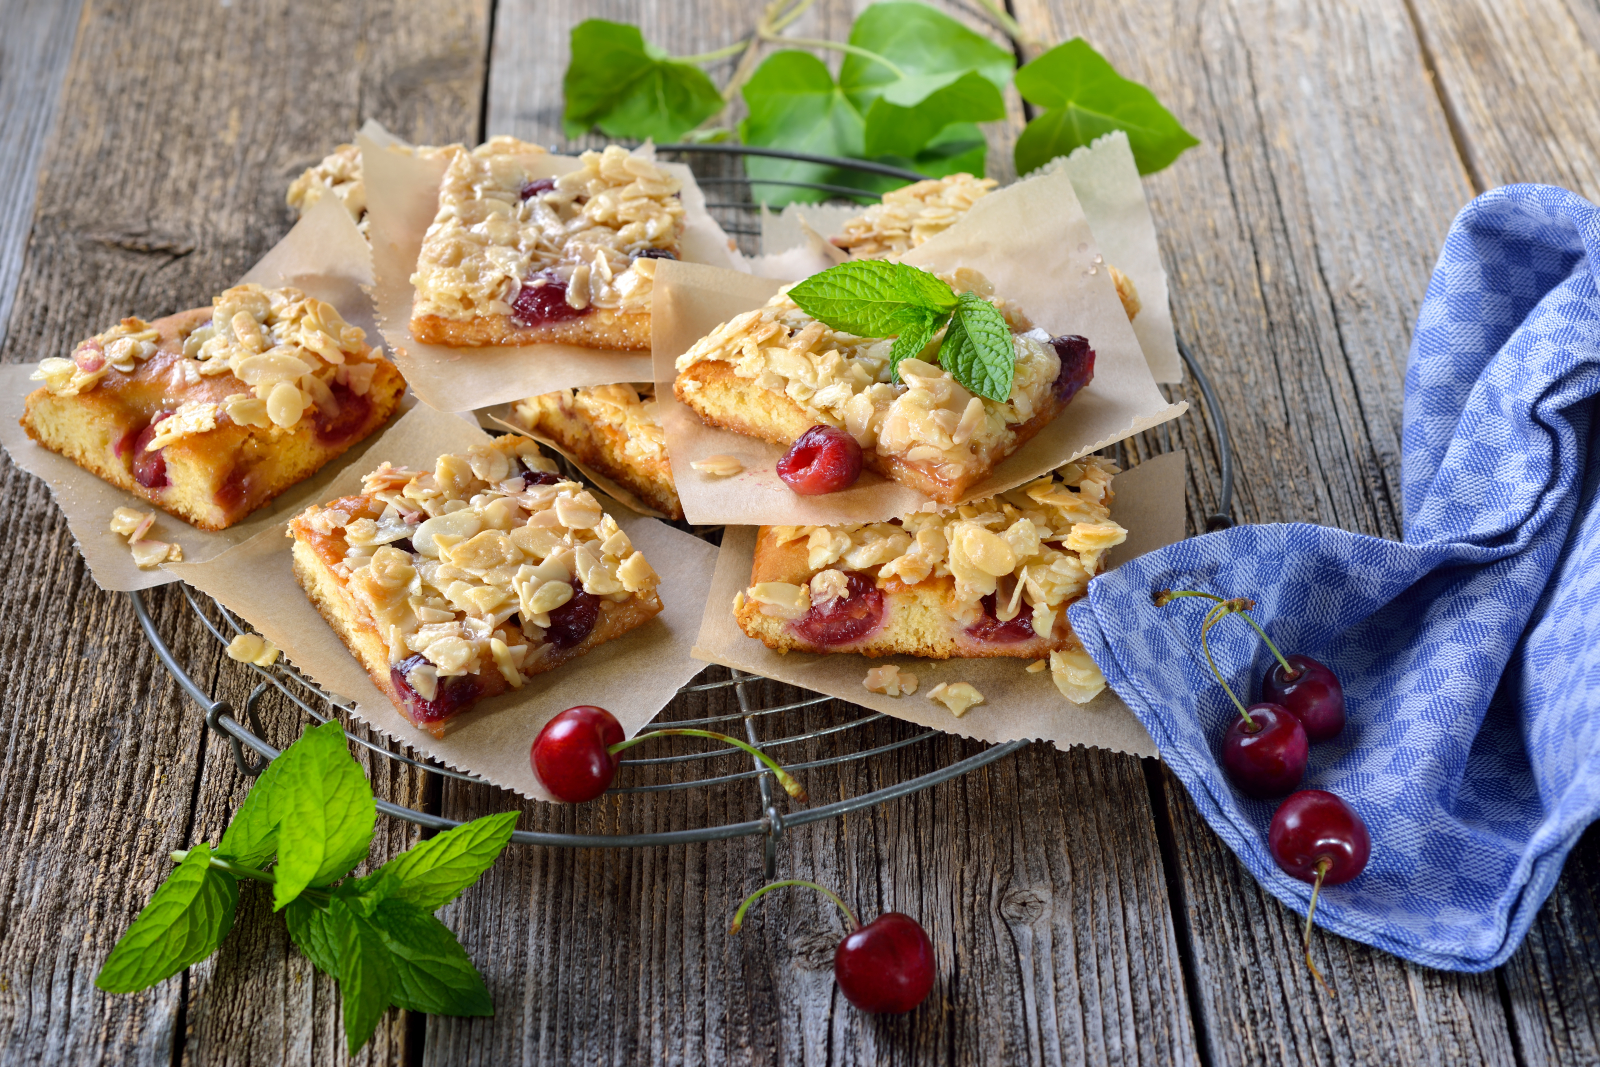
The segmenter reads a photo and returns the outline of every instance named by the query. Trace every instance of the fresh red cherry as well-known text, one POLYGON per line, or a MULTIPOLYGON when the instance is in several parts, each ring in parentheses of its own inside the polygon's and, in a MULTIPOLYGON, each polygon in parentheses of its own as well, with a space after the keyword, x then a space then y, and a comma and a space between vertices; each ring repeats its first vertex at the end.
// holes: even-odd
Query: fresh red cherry
POLYGON ((599 797, 609 787, 618 766, 621 751, 658 736, 694 736, 717 740, 745 750, 767 765, 790 796, 803 801, 809 799, 804 789, 778 762, 744 741, 711 731, 676 728, 642 733, 629 740, 617 719, 607 710, 594 706, 576 706, 559 713, 546 724, 531 747, 530 762, 541 783, 558 800, 577 804, 599 797))
POLYGON ((1332 670, 1306 655, 1292 654, 1284 658, 1290 670, 1285 669, 1284 662, 1275 662, 1265 675, 1262 685, 1262 700, 1284 706, 1300 720, 1311 743, 1325 741, 1339 735, 1345 723, 1345 706, 1341 683, 1332 670))
POLYGON ((836 948, 834 960, 835 981, 845 996, 857 1008, 868 1013, 901 1014, 911 1011, 925 1000, 935 983, 936 967, 932 943, 924 929, 913 918, 898 912, 886 912, 868 924, 861 925, 837 895, 813 882, 790 880, 768 884, 746 898, 736 913, 730 932, 737 934, 749 905, 770 890, 791 885, 815 889, 829 897, 845 915, 851 930, 836 948))
POLYGON ((1222 743, 1221 762, 1231 781, 1245 794, 1258 799, 1284 796, 1296 789, 1304 774, 1309 756, 1308 739, 1300 720, 1286 709, 1276 704, 1255 704, 1230 726, 1222 743))
POLYGON ((819 495, 847 489, 856 482, 862 470, 862 451, 856 439, 842 429, 820 424, 812 426, 799 437, 778 463, 776 469, 781 480, 798 495, 819 495))
POLYGON ((1310 938, 1317 900, 1322 885, 1348 882, 1363 871, 1370 857, 1371 845, 1369 832, 1359 814, 1343 799, 1327 791, 1311 789, 1297 792, 1285 799, 1273 817, 1268 834, 1269 851, 1280 868, 1292 877, 1314 884, 1308 909, 1304 938, 1305 957, 1308 968, 1323 986, 1327 985, 1310 957, 1310 938))
POLYGON ((1340 884, 1351 880, 1363 871, 1370 857, 1371 846, 1369 832, 1359 814, 1342 798, 1325 790, 1309 789, 1291 794, 1279 807, 1270 824, 1268 842, 1272 857, 1286 874, 1309 883, 1340 884))
POLYGON ((558 799, 572 803, 586 802, 599 796, 610 786, 619 761, 609 748, 625 739, 622 725, 610 712, 595 706, 578 706, 562 711, 545 725, 532 746, 531 760, 534 771, 550 793, 558 799))

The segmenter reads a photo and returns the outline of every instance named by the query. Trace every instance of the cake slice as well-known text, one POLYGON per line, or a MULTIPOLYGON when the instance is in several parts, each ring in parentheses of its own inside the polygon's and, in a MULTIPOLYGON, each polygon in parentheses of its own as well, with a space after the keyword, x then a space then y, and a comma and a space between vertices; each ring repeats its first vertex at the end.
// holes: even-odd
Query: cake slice
POLYGON ((318 163, 302 172, 291 184, 286 195, 286 202, 298 217, 303 216, 326 195, 334 195, 340 200, 365 237, 367 233, 366 210, 366 193, 359 149, 355 144, 342 144, 318 163))
POLYGON ((216 296, 212 305, 147 322, 133 317, 77 345, 71 359, 45 358, 33 377, 45 383, 27 397, 21 424, 33 439, 107 481, 205 530, 221 530, 235 523, 382 426, 397 407, 406 385, 400 373, 328 304, 292 288, 270 289, 247 283, 216 296))
POLYGON ((937 659, 1007 657, 1032 660, 1046 657, 1081 672, 1087 659, 1067 620, 1066 607, 1084 595, 1089 581, 1102 567, 1105 551, 1125 541, 1126 531, 1110 518, 1112 464, 1092 455, 1026 485, 942 515, 921 513, 884 523, 835 526, 768 526, 760 527, 749 589, 735 599, 734 612, 742 631, 777 651, 850 652, 876 657, 903 655, 937 659))
POLYGON ((936 332, 919 357, 899 363, 900 385, 892 382, 890 354, 895 338, 863 338, 837 331, 806 314, 782 291, 762 307, 722 324, 676 360, 675 395, 708 424, 764 440, 787 450, 809 427, 822 423, 846 430, 861 444, 864 466, 946 504, 955 502, 1064 410, 1075 394, 1093 378, 1094 352, 1082 336, 1057 337, 1035 330, 1019 309, 994 295, 991 285, 975 271, 963 269, 942 278, 954 288, 984 296, 1000 310, 1012 332, 1015 358, 1012 392, 1003 403, 975 396, 934 362, 945 331, 936 332))
MULTIPOLYGON (((956 173, 943 178, 924 180, 883 194, 881 201, 847 221, 831 242, 855 258, 897 258, 954 225, 963 217, 976 201, 991 192, 999 184, 993 179, 976 179, 968 173, 956 173)), ((1133 281, 1115 267, 1108 265, 1108 270, 1128 319, 1133 320, 1142 308, 1133 281)))
POLYGON ((684 517, 675 485, 654 398, 654 384, 621 384, 561 390, 518 402, 513 409, 518 420, 530 430, 548 436, 580 461, 626 488, 656 510, 676 521, 684 517))
POLYGON ((294 573, 311 600, 400 713, 438 738, 470 706, 549 671, 643 624, 662 610, 656 572, 589 492, 556 473, 556 466, 527 438, 507 436, 438 459, 432 472, 397 469, 386 463, 365 478, 362 493, 310 508, 290 523, 294 573))
POLYGON ((536 178, 531 166, 547 153, 542 147, 499 136, 472 151, 453 147, 440 189, 437 216, 424 237, 412 283, 416 291, 410 330, 420 342, 459 346, 565 343, 594 348, 647 351, 650 343, 650 297, 656 258, 677 258, 685 220, 679 181, 650 157, 613 146, 581 154, 579 168, 557 178, 536 178))

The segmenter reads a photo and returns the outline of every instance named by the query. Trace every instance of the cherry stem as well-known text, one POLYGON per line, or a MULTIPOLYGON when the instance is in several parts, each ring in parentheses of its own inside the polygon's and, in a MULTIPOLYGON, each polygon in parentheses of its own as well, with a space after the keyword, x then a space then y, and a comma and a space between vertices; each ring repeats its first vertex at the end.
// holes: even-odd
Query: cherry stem
POLYGON ((809 800, 808 794, 798 781, 774 759, 746 742, 724 734, 696 729, 674 728, 646 732, 609 747, 608 752, 614 755, 651 738, 662 736, 693 736, 721 741, 741 749, 753 755, 770 769, 788 795, 803 802, 809 800))
POLYGON ((1255 629, 1284 670, 1286 680, 1292 680, 1298 677, 1301 672, 1292 667, 1276 645, 1249 612, 1255 606, 1254 602, 1242 597, 1230 600, 1216 595, 1198 591, 1178 590, 1161 590, 1152 598, 1157 607, 1166 606, 1171 600, 1181 597, 1198 597, 1211 600, 1219 604, 1227 604, 1234 605, 1230 613, 1240 615, 1247 623, 1255 629))
POLYGON ((1251 732, 1254 732, 1255 724, 1248 711, 1225 681, 1215 663, 1209 648, 1207 633, 1209 628, 1229 612, 1228 602, 1221 602, 1208 613, 1202 624, 1201 633, 1202 648, 1211 671, 1237 708, 1251 732))
POLYGON ((852 933, 859 929, 859 924, 849 909, 835 893, 819 884, 803 880, 785 880, 767 884, 750 895, 742 902, 735 915, 730 928, 730 934, 736 934, 740 931, 745 913, 756 900, 771 890, 786 887, 807 887, 821 892, 836 904, 844 914, 849 923, 849 929, 852 933))
POLYGON ((1315 868, 1316 877, 1307 916, 1304 940, 1305 959, 1310 972, 1324 988, 1331 992, 1332 988, 1314 964, 1311 955, 1311 937, 1313 926, 1313 920, 1319 892, 1325 876, 1331 866, 1332 861, 1325 857, 1318 860, 1315 868))

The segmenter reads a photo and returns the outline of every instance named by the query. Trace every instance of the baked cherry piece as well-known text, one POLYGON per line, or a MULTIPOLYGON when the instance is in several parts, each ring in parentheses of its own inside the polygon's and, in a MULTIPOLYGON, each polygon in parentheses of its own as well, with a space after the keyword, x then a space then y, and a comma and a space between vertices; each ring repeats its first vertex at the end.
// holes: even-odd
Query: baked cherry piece
POLYGON ((1341 683, 1332 670, 1307 655, 1292 654, 1273 664, 1266 673, 1262 685, 1262 699, 1283 706, 1299 718, 1310 741, 1317 742, 1328 740, 1338 735, 1345 724, 1345 706, 1341 683))
POLYGON ((1060 368, 1054 391, 1064 402, 1069 401, 1078 391, 1092 380, 1094 371, 1095 353, 1086 338, 1078 335, 1066 335, 1052 338, 1050 343, 1060 359, 1060 368))
POLYGON ((547 485, 556 484, 563 480, 562 476, 556 472, 534 471, 525 471, 522 475, 524 488, 540 485, 547 485))
POLYGON ((675 253, 667 249, 648 248, 639 252, 634 258, 642 258, 675 260, 678 258, 675 253))
POLYGON ((843 490, 855 484, 862 470, 862 453, 859 443, 849 433, 835 427, 819 424, 805 431, 778 462, 776 469, 781 480, 798 495, 819 495, 843 490))
POLYGON ((880 1014, 901 1014, 911 1011, 925 1000, 934 985, 937 970, 931 940, 918 922, 903 913, 889 912, 862 926, 837 895, 817 883, 800 880, 786 880, 768 884, 746 898, 735 915, 729 933, 738 934, 747 908, 766 892, 783 887, 807 887, 825 894, 845 915, 850 931, 835 950, 834 971, 836 983, 848 1001, 862 1011, 880 1014))
POLYGON ((1317 899, 1322 886, 1348 882, 1363 871, 1370 857, 1371 845, 1368 829, 1358 813, 1342 798, 1325 790, 1309 789, 1293 793, 1280 805, 1271 822, 1268 835, 1269 850, 1280 869, 1292 877, 1314 885, 1305 928, 1305 952, 1308 969, 1326 986, 1310 957, 1310 936, 1317 899))
POLYGON ((1246 795, 1259 799, 1286 796, 1298 786, 1304 774, 1309 756, 1308 740, 1300 720, 1286 709, 1274 704, 1263 703, 1252 706, 1230 725, 1222 743, 1221 762, 1231 781, 1246 795))
POLYGON ((520 195, 521 200, 525 201, 537 195, 554 190, 556 183, 554 178, 540 178, 523 185, 520 195))
POLYGON ((366 394, 357 394, 346 385, 335 382, 329 387, 337 404, 337 409, 332 415, 325 415, 318 411, 314 423, 316 438, 325 445, 334 446, 346 443, 354 437, 366 423, 371 412, 372 402, 366 394))
POLYGON ((871 576, 860 572, 849 572, 847 576, 847 594, 823 605, 815 605, 803 616, 792 624, 795 631, 811 643, 826 647, 845 645, 860 641, 875 631, 882 623, 884 615, 884 596, 871 576))
POLYGON ((168 484, 165 458, 162 450, 147 451, 147 445, 157 434, 157 424, 171 416, 172 412, 162 411, 155 414, 151 421, 134 439, 130 447, 131 470, 135 479, 141 486, 150 489, 165 488, 168 484))
POLYGON ((512 318, 518 324, 525 327, 538 325, 542 323, 568 320, 586 314, 589 309, 574 308, 567 302, 567 283, 553 272, 544 271, 527 278, 512 303, 512 318))
POLYGON ((991 593, 980 600, 983 614, 977 622, 966 628, 966 633, 975 640, 1002 644, 1015 643, 1031 640, 1037 636, 1033 627, 1031 609, 1024 605, 1013 619, 1002 622, 997 615, 997 594, 991 593))
POLYGON ((447 718, 476 699, 481 688, 473 675, 462 675, 437 679, 435 693, 432 699, 424 698, 407 680, 407 676, 414 668, 428 661, 420 654, 416 654, 391 667, 391 681, 406 710, 408 716, 415 725, 421 725, 447 718))
POLYGON ((599 596, 575 589, 570 600, 549 612, 550 623, 545 632, 546 639, 558 649, 565 650, 576 646, 586 639, 594 629, 600 615, 601 601, 599 596))
POLYGON ((603 708, 585 705, 567 709, 550 720, 541 731, 530 749, 530 762, 539 779, 556 799, 574 804, 598 798, 609 787, 619 763, 618 754, 628 748, 657 736, 693 736, 714 739, 746 750, 768 766, 789 795, 802 801, 808 798, 803 788, 779 763, 747 743, 715 732, 693 729, 665 729, 640 734, 628 740, 617 718, 603 708))

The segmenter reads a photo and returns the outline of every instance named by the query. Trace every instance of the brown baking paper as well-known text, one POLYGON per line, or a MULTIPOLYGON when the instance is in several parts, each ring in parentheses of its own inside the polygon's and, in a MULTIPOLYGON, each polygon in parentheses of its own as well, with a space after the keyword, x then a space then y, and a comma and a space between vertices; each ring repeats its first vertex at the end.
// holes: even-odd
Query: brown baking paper
MULTIPOLYGON (((717 550, 701 540, 653 520, 632 516, 601 496, 602 502, 661 577, 662 613, 644 625, 463 714, 441 740, 412 725, 390 703, 314 607, 293 576, 286 519, 206 563, 171 565, 176 576, 220 601, 279 647, 296 668, 327 692, 355 703, 354 716, 428 757, 534 799, 551 800, 531 770, 529 748, 543 725, 559 711, 580 704, 596 704, 614 713, 630 737, 651 720, 702 667, 689 656, 704 608, 700 595, 712 578, 717 550)), ((328 500, 360 491, 361 478, 381 461, 430 470, 439 454, 457 452, 489 438, 471 422, 418 404, 400 422, 383 449, 362 465, 348 467, 318 500, 328 500)))
MULTIPOLYGON (((1087 336, 1096 352, 1095 376, 1060 416, 968 492, 966 499, 981 499, 1023 483, 1075 459, 1178 416, 1188 405, 1169 403, 1159 391, 1080 210, 1068 175, 1059 171, 997 191, 978 201, 961 221, 903 257, 906 263, 944 273, 963 266, 980 270, 993 284, 997 293, 1019 303, 1034 323, 1054 335, 1076 333, 1087 336)), ((653 335, 658 407, 687 521, 698 524, 832 524, 886 520, 933 504, 924 494, 866 471, 851 489, 821 496, 798 497, 776 477, 775 466, 783 450, 751 437, 709 427, 672 395, 676 358, 722 322, 764 303, 782 282, 690 264, 664 262, 657 272, 653 308, 653 335), (745 467, 741 474, 719 478, 693 470, 691 463, 719 454, 735 455, 745 467)))
MULTIPOLYGON (((1133 281, 1143 307, 1132 325, 1157 383, 1180 383, 1182 375, 1168 300, 1167 276, 1161 262, 1154 224, 1126 134, 1116 130, 1064 157, 1058 157, 1023 182, 1032 181, 1061 169, 1071 181, 1095 240, 1108 263, 1113 264, 1133 281)), ((750 259, 752 273, 793 282, 827 268, 846 256, 825 242, 819 244, 815 234, 839 235, 847 221, 865 210, 859 205, 821 204, 788 204, 780 215, 762 210, 762 249, 768 254, 750 259)))
MULTIPOLYGON (((325 498, 328 486, 346 465, 362 465, 362 455, 396 427, 393 422, 332 460, 311 478, 296 484, 228 530, 205 532, 137 497, 113 486, 31 440, 19 424, 26 395, 41 384, 30 380, 35 364, 0 366, 0 443, 18 466, 45 481, 59 506, 96 583, 109 591, 130 591, 151 588, 177 580, 163 569, 141 570, 135 566, 126 538, 107 529, 114 509, 122 506, 156 514, 156 521, 147 538, 181 545, 186 562, 208 560, 325 498)), ((336 197, 325 197, 242 279, 271 287, 293 286, 335 305, 347 321, 368 330, 368 343, 381 344, 362 285, 370 284, 370 260, 363 237, 336 197)))
MULTIPOLYGON (((928 727, 987 742, 1002 742, 1024 738, 1046 740, 1061 748, 1081 744, 1142 756, 1158 755, 1153 741, 1118 696, 1108 688, 1087 705, 1074 704, 1059 693, 1047 668, 1033 675, 1024 670, 1030 661, 1010 658, 932 660, 906 656, 873 659, 857 654, 778 653, 742 633, 732 613, 732 598, 749 587, 757 530, 752 527, 730 527, 726 530, 699 636, 692 653, 697 658, 806 688, 928 727), (917 693, 894 698, 866 690, 863 684, 867 670, 892 662, 918 678, 917 693), (986 700, 959 718, 925 695, 938 683, 971 682, 986 700)), ((1130 531, 1127 541, 1107 557, 1112 565, 1183 538, 1185 530, 1185 455, 1178 451, 1155 457, 1115 478, 1112 517, 1130 531)))
MULTIPOLYGON (((438 190, 448 161, 444 156, 415 154, 381 131, 364 128, 356 141, 361 146, 375 282, 372 293, 379 324, 411 388, 425 402, 441 410, 465 411, 542 394, 556 389, 648 380, 652 375, 650 353, 593 349, 564 344, 465 347, 425 344, 414 339, 409 326, 414 296, 411 282, 425 233, 437 214, 438 190)), ((686 223, 679 250, 684 260, 732 269, 738 265, 727 236, 705 209, 705 199, 690 170, 681 164, 665 164, 681 181, 686 223)), ((578 167, 577 158, 543 154, 529 159, 530 174, 555 178, 578 167)))

